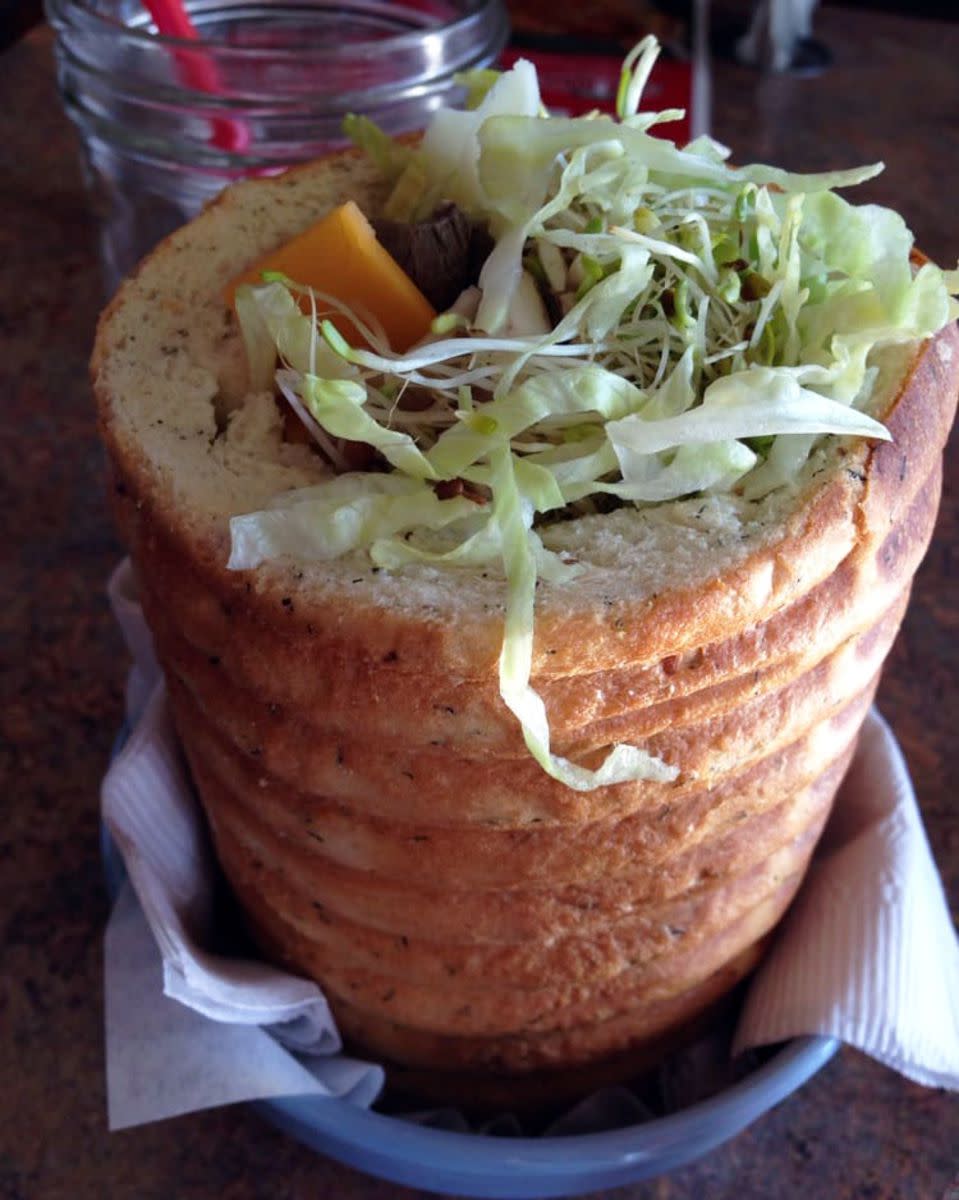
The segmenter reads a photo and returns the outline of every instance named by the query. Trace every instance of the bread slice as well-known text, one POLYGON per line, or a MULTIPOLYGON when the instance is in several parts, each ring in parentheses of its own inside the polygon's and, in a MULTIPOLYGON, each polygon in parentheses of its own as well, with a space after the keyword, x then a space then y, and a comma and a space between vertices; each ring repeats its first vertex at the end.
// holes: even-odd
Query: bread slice
POLYGON ((579 579, 538 587, 533 684, 545 698, 558 750, 588 763, 623 738, 645 747, 679 769, 673 783, 646 781, 575 793, 544 774, 528 754, 496 686, 506 587, 495 571, 423 566, 377 572, 359 552, 325 564, 283 558, 250 571, 229 572, 229 517, 262 507, 274 494, 328 478, 327 467, 306 448, 283 441, 283 418, 272 395, 249 392, 239 331, 222 289, 249 263, 349 196, 372 215, 383 198, 372 167, 350 153, 229 190, 199 218, 167 240, 122 287, 101 321, 91 368, 103 437, 110 455, 118 520, 133 555, 177 724, 224 868, 266 954, 320 980, 345 1032, 359 1048, 403 1066, 405 1082, 447 1080, 445 1094, 497 1076, 529 1077, 529 1095, 542 1095, 543 1079, 588 1081, 634 1069, 750 970, 800 882, 846 766, 936 517, 943 448, 959 390, 959 336, 951 327, 927 343, 883 350, 870 410, 891 428, 892 443, 823 438, 795 484, 754 503, 733 495, 615 511, 546 527, 543 540, 584 564, 579 579))

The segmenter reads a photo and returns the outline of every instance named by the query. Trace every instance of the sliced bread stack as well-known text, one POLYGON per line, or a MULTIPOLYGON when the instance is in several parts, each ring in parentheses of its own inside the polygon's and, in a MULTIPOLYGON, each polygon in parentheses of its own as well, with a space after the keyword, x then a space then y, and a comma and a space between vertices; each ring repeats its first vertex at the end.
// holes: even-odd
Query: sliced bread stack
POLYGON ((421 566, 378 572, 361 553, 325 563, 281 559, 251 571, 229 572, 229 516, 261 508, 274 494, 327 477, 320 457, 283 439, 283 417, 272 395, 248 393, 241 340, 222 288, 249 263, 349 196, 374 213, 380 198, 370 167, 348 154, 271 180, 240 185, 161 246, 122 289, 102 320, 92 367, 102 430, 110 454, 119 520, 134 559, 180 734, 223 866, 264 952, 321 982, 344 1034, 358 1049, 391 1062, 428 1092, 431 1081, 482 1090, 477 1080, 583 1081, 615 1076, 656 1055, 750 970, 801 881, 852 752, 936 517, 943 448, 959 387, 959 339, 951 328, 929 343, 884 352, 871 410, 890 426, 893 443, 823 438, 794 488, 751 503, 733 494, 580 518, 544 528, 544 541, 575 556, 586 569, 573 584, 539 584, 533 684, 546 700, 556 751, 590 766, 615 742, 639 744, 679 769, 674 783, 634 782, 579 793, 548 777, 530 756, 496 685, 506 586, 496 571, 421 566))

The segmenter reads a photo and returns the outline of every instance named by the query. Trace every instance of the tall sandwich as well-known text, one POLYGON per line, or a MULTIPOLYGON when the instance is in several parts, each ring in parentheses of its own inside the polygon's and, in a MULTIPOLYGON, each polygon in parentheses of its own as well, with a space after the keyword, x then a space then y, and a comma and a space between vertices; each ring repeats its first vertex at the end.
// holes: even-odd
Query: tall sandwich
POLYGON ((321 982, 345 1037, 427 1090, 556 1089, 626 1073, 659 1053, 752 968, 799 885, 844 773, 935 520, 944 446, 959 385, 953 278, 919 258, 902 219, 883 208, 851 206, 833 190, 867 179, 877 168, 802 177, 764 166, 729 166, 725 149, 705 137, 681 149, 649 132, 666 115, 637 112, 657 47, 647 41, 627 60, 615 116, 556 119, 543 114, 532 67, 475 80, 473 110, 438 113, 420 141, 395 143, 362 119, 350 126, 363 149, 234 188, 162 245, 122 288, 101 321, 92 369, 120 523, 135 562, 179 731, 223 866, 264 952, 321 982))

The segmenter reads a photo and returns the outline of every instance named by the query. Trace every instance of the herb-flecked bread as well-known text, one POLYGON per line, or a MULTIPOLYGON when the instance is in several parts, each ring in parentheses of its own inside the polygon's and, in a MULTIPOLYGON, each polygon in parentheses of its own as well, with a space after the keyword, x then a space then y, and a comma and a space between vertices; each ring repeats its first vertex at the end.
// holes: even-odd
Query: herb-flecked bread
POLYGON ((571 583, 539 582, 532 682, 546 702, 557 751, 589 765, 612 743, 628 739, 679 770, 674 781, 640 780, 576 792, 539 769, 496 686, 506 587, 495 571, 425 564, 378 571, 361 551, 324 563, 285 557, 246 571, 229 570, 229 518, 329 475, 321 457, 284 439, 281 405, 270 393, 249 391, 242 342, 223 288, 254 260, 348 197, 374 215, 385 194, 368 162, 352 153, 229 190, 197 219, 167 240, 123 286, 100 322, 92 369, 102 435, 109 451, 118 521, 130 550, 168 684, 174 715, 223 866, 265 954, 319 980, 348 1039, 424 1082, 447 1079, 452 1090, 524 1075, 534 1096, 554 1081, 607 1079, 646 1061, 747 973, 798 888, 844 772, 936 518, 943 448, 959 389, 957 330, 882 351, 869 409, 894 435, 888 444, 833 436, 818 443, 795 485, 754 502, 732 493, 579 517, 544 527, 544 544, 573 556, 585 568, 571 583))

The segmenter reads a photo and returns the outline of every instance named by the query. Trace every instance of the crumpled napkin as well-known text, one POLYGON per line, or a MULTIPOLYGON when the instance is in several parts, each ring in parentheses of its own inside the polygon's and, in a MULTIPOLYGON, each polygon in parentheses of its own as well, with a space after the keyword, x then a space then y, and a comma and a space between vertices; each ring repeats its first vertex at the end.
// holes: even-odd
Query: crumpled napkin
MULTIPOLYGON (((125 560, 110 579, 110 599, 134 659, 127 690, 129 737, 109 768, 102 787, 102 816, 125 862, 127 876, 108 924, 105 952, 106 1031, 109 1122, 114 1129, 232 1102, 298 1095, 330 1095, 369 1107, 384 1084, 382 1067, 347 1058, 319 987, 262 963, 210 953, 215 867, 170 720, 164 686, 137 598, 132 567, 125 560)), ((959 947, 901 753, 888 727, 875 712, 867 720, 856 758, 805 884, 749 990, 734 1044, 735 1052, 805 1034, 828 1034, 857 1047, 919 1083, 959 1090, 959 947)))
POLYGON ((856 754, 804 884, 778 932, 772 948, 749 989, 734 1043, 734 1051, 812 1033, 829 1035, 859 1049, 919 1084, 959 1091, 959 941, 927 839, 904 758, 890 728, 875 709, 866 718, 856 754))
POLYGON ((109 768, 102 786, 102 817, 123 859, 127 875, 108 923, 105 944, 105 987, 108 1118, 112 1130, 224 1104, 294 1095, 330 1095, 369 1107, 382 1089, 384 1073, 379 1065, 356 1061, 341 1053, 341 1042, 324 996, 315 984, 259 962, 210 954, 216 872, 211 850, 173 729, 162 677, 137 597, 131 564, 124 560, 108 584, 111 603, 134 660, 127 684, 127 722, 132 731, 109 768))

